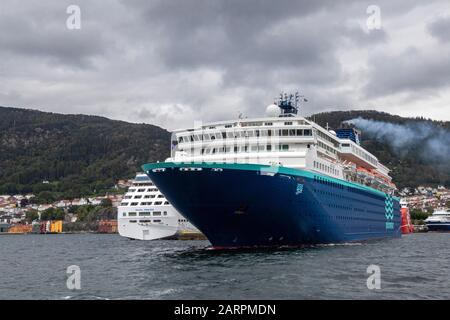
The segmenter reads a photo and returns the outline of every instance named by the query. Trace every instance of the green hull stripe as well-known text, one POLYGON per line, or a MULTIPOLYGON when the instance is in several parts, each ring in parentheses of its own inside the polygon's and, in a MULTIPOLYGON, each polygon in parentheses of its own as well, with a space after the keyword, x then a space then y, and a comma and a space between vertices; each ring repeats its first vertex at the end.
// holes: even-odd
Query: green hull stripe
MULTIPOLYGON (((386 197, 386 193, 383 192, 370 187, 361 185, 327 176, 321 174, 303 170, 279 166, 274 166, 259 164, 228 163, 217 163, 195 162, 161 162, 141 165, 144 171, 149 171, 153 169, 164 168, 178 168, 183 167, 206 168, 218 168, 238 170, 260 171, 273 172, 278 172, 284 174, 304 177, 314 179, 314 177, 318 177, 339 184, 373 193, 381 196, 386 197)), ((393 199, 399 201, 399 197, 393 197, 393 199)))

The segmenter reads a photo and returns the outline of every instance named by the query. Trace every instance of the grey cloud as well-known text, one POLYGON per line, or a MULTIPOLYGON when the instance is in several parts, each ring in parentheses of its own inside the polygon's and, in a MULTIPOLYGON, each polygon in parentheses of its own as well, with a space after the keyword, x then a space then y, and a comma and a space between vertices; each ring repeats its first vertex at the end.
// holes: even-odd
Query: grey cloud
POLYGON ((376 97, 407 92, 414 93, 421 91, 435 91, 442 87, 446 87, 450 85, 450 61, 448 57, 449 50, 445 50, 438 53, 423 52, 416 48, 412 47, 399 54, 395 55, 390 55, 374 56, 370 61, 370 65, 371 71, 370 76, 370 80, 366 86, 365 91, 368 97, 376 97))
POLYGON ((111 44, 104 38, 102 33, 92 29, 86 18, 86 24, 79 30, 69 30, 66 26, 66 20, 68 16, 66 12, 67 5, 62 2, 58 5, 54 6, 37 6, 33 11, 25 10, 21 10, 20 6, 9 12, 5 10, 0 15, 0 46, 3 52, 35 58, 44 59, 52 64, 56 63, 61 66, 77 67, 82 68, 92 67, 91 58, 102 56, 111 44))
POLYGON ((428 25, 428 30, 432 36, 438 39, 443 42, 450 42, 450 15, 448 16, 441 17, 435 20, 428 25))
MULTIPOLYGON (((171 128, 190 125, 193 120, 207 121, 235 117, 240 110, 249 116, 259 116, 279 91, 300 89, 311 101, 304 107, 305 114, 324 110, 359 108, 375 97, 384 97, 399 92, 419 92, 423 90, 448 90, 448 62, 443 58, 446 52, 444 46, 436 43, 427 51, 419 46, 411 51, 395 47, 393 35, 397 30, 386 28, 368 33, 364 28, 369 1, 350 1, 196 0, 111 0, 106 3, 83 0, 77 1, 82 10, 82 30, 71 32, 65 28, 66 7, 74 2, 69 0, 36 2, 25 0, 20 2, 4 0, 0 14, 0 104, 39 108, 56 112, 97 114, 135 122, 145 121, 171 128)), ((422 3, 408 0, 393 1, 379 0, 383 21, 405 23, 409 15, 421 9, 422 3)), ((441 12, 441 6, 445 1, 434 0, 426 3, 432 17, 441 12)), ((417 20, 411 19, 409 25, 417 25, 417 20)), ((423 18, 433 21, 429 13, 423 18)), ((429 30, 440 29, 433 24, 429 30)), ((434 37, 439 31, 429 31, 434 37)))
POLYGON ((375 29, 373 30, 367 31, 360 27, 353 26, 351 27, 347 27, 345 31, 345 35, 349 40, 353 42, 357 45, 371 46, 376 45, 380 43, 385 43, 388 41, 389 37, 387 33, 384 29, 378 29, 380 30, 375 29))

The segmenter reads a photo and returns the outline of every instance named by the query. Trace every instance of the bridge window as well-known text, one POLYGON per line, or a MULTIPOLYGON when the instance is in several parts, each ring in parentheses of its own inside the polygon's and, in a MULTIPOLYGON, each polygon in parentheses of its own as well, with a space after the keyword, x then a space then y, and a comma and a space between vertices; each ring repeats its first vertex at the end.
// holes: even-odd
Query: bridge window
POLYGON ((139 216, 150 216, 150 212, 141 212, 140 211, 139 216))

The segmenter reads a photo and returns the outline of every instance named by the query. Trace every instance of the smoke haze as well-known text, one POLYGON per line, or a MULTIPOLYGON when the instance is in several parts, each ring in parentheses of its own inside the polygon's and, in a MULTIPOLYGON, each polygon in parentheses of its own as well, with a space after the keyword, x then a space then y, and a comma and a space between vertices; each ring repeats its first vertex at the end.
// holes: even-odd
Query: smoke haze
POLYGON ((379 141, 390 145, 393 150, 400 155, 404 155, 409 151, 420 146, 421 151, 417 156, 425 160, 444 161, 450 160, 450 131, 436 125, 430 122, 420 121, 422 122, 413 122, 405 124, 395 124, 381 121, 365 119, 360 117, 345 122, 355 126, 363 131, 363 136, 366 135, 379 141))

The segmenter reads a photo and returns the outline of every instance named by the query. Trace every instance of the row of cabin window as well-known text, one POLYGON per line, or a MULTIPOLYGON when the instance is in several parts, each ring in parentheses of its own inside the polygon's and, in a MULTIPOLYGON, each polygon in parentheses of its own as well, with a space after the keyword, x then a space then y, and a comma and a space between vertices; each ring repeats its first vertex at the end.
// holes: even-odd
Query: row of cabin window
POLYGON ((314 168, 318 169, 325 172, 336 175, 339 175, 339 171, 338 170, 324 164, 316 161, 314 161, 314 168))
POLYGON ((145 183, 134 183, 133 185, 137 187, 146 186, 153 186, 153 183, 149 182, 145 183))
POLYGON ((352 152, 358 155, 366 160, 371 163, 375 165, 377 165, 377 162, 374 158, 370 156, 365 152, 359 149, 352 145, 352 152))
MULTIPOLYGON (((169 202, 167 201, 155 201, 154 203, 150 202, 141 202, 140 205, 142 206, 147 205, 169 205, 169 202)), ((123 202, 122 201, 121 206, 128 206, 128 203, 131 206, 137 206, 140 204, 137 202, 131 202, 130 204, 127 202, 123 202)))
MULTIPOLYGON (((139 214, 136 212, 129 212, 128 215, 130 217, 134 217, 138 215, 141 216, 162 216, 162 213, 159 211, 155 211, 153 212, 139 212, 139 214)), ((125 217, 127 216, 127 212, 124 212, 123 215, 123 217, 125 217)), ((166 210, 165 212, 164 210, 163 215, 166 216, 167 214, 166 210)))
MULTIPOLYGON (((235 153, 242 152, 246 152, 269 151, 276 150, 277 148, 272 148, 272 145, 256 145, 251 147, 247 146, 240 146, 228 147, 208 148, 204 148, 201 150, 201 154, 209 154, 224 153, 228 153, 232 152, 235 153)), ((278 145, 278 151, 288 151, 289 149, 289 145, 278 145)))
POLYGON ((326 134, 319 130, 317 130, 317 135, 323 139, 331 143, 337 148, 339 146, 339 142, 335 139, 332 138, 326 134))
POLYGON ((185 142, 206 141, 214 140, 219 139, 227 139, 251 137, 282 136, 312 136, 312 129, 281 129, 279 130, 254 130, 238 131, 220 132, 208 134, 202 134, 186 136, 182 136, 177 139, 179 143, 185 142))
POLYGON ((319 146, 331 153, 336 154, 338 153, 334 150, 334 149, 320 141, 318 141, 318 146, 319 146))
MULTIPOLYGON (((145 199, 149 199, 157 197, 158 198, 164 198, 164 195, 160 194, 156 196, 157 195, 151 194, 153 195, 144 195, 144 200, 145 199)), ((129 195, 125 195, 124 198, 125 199, 141 199, 143 196, 141 195, 135 195, 134 197, 129 195)))
MULTIPOLYGON (((147 192, 151 192, 158 191, 158 189, 156 188, 152 188, 146 189, 140 188, 141 189, 137 189, 137 193, 138 192, 145 192, 147 190, 147 192)), ((128 192, 135 192, 136 190, 136 189, 132 188, 134 189, 129 189, 128 192)))
MULTIPOLYGON (((148 223, 152 222, 151 220, 139 220, 140 223, 148 223)), ((153 224, 154 223, 161 223, 161 220, 157 219, 155 219, 154 221, 153 219, 153 224)), ((129 223, 136 223, 139 221, 135 220, 129 220, 129 223)))
MULTIPOLYGON (((273 124, 273 122, 242 122, 241 125, 242 127, 255 126, 263 126, 261 125, 268 126, 272 126, 273 124)), ((299 120, 295 122, 298 125, 306 125, 307 123, 308 122, 301 120, 299 120)), ((291 121, 286 121, 285 120, 284 125, 293 125, 293 122, 291 121)), ((228 124, 223 127, 228 128, 230 128, 234 126, 232 124, 228 124)), ((209 126, 208 129, 216 129, 216 127, 214 126, 209 126)), ((279 122, 275 122, 279 125, 281 123, 279 122)))

